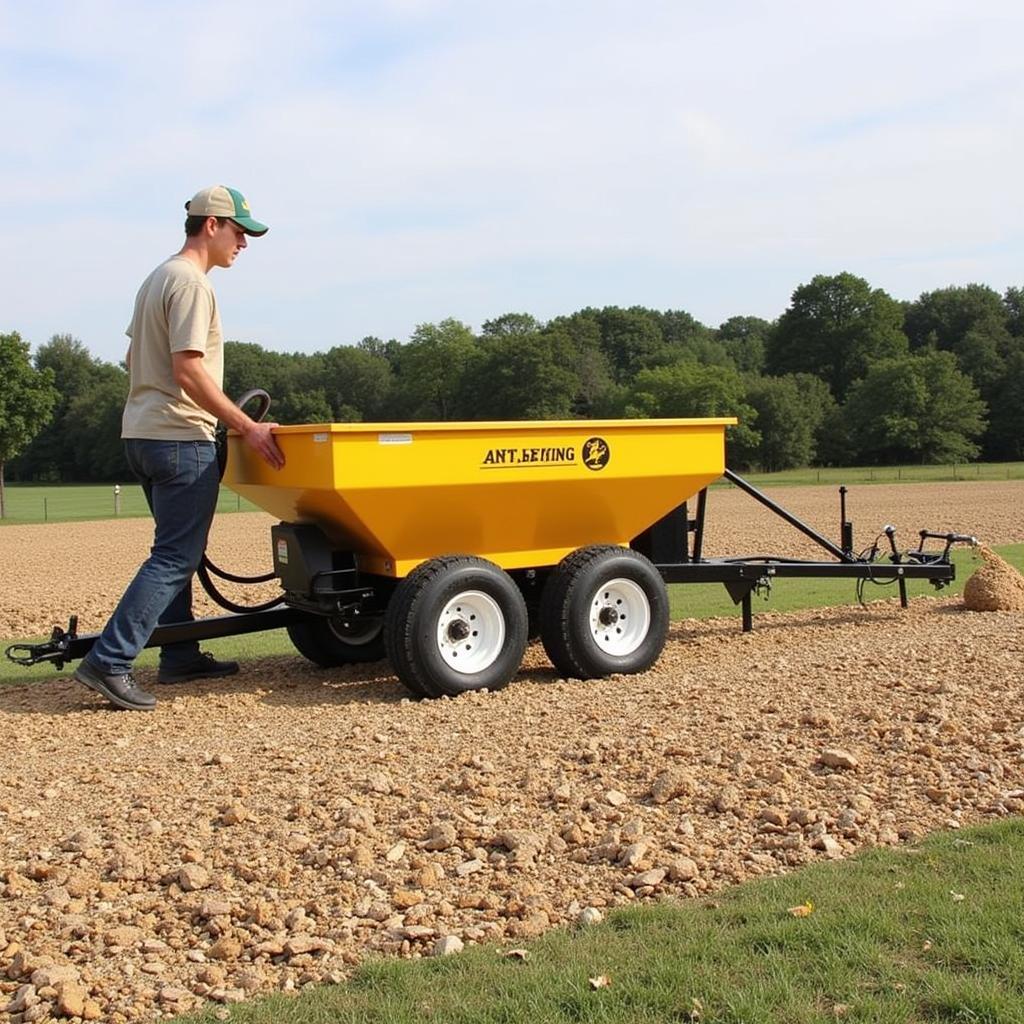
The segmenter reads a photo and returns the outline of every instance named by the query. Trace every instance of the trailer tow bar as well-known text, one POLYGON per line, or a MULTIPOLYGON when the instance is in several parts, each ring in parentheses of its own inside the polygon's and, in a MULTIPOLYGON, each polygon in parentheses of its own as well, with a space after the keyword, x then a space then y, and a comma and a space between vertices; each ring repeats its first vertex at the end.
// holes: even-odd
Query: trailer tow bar
MULTIPOLYGON (((312 618, 311 613, 290 607, 276 607, 265 610, 211 617, 158 626, 151 635, 145 646, 150 647, 191 640, 201 641, 245 634, 283 627, 312 618)), ((9 660, 26 667, 44 663, 51 663, 60 670, 69 662, 80 659, 91 649, 99 634, 78 635, 78 615, 71 615, 67 630, 55 626, 49 639, 35 644, 19 643, 8 646, 5 652, 9 660)))

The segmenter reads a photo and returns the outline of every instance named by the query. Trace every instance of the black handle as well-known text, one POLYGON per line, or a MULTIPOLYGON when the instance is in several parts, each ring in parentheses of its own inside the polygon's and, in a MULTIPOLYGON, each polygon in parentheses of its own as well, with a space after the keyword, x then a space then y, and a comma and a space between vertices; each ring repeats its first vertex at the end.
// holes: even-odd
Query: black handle
POLYGON ((254 400, 258 400, 258 405, 255 414, 250 414, 254 420, 258 422, 262 420, 268 411, 271 404, 271 399, 268 393, 264 389, 255 388, 246 391, 240 397, 235 400, 235 404, 240 408, 244 408, 246 404, 254 400))

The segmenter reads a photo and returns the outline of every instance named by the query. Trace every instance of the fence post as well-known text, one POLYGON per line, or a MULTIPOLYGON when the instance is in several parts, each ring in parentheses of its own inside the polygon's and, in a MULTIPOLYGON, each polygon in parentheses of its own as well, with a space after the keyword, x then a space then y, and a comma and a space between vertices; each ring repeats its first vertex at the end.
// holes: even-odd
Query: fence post
POLYGON ((43 500, 44 508, 44 522, 48 521, 48 499, 44 496, 43 500))

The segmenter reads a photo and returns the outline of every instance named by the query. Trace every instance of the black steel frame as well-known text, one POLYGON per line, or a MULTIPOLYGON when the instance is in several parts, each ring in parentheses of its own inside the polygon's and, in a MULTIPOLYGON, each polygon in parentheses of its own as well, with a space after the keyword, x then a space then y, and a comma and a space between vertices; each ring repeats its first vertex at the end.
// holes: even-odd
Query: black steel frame
MULTIPOLYGON (((648 556, 667 583, 722 583, 742 611, 742 629, 746 632, 753 628, 752 595, 778 578, 846 578, 897 583, 902 606, 907 607, 907 579, 928 579, 939 589, 955 579, 955 568, 948 556, 954 542, 977 543, 971 536, 920 531, 919 549, 899 552, 892 526, 882 528, 891 549, 885 561, 878 561, 877 545, 864 557, 853 555, 852 524, 846 520, 846 487, 840 488, 840 546, 832 542, 728 468, 724 477, 819 545, 832 556, 832 561, 816 561, 765 555, 705 559, 702 553, 708 489, 701 490, 696 497, 696 517, 690 518, 686 502, 636 538, 630 546, 648 556), (942 552, 925 552, 923 543, 930 538, 946 542, 942 552)), ((147 648, 184 640, 199 641, 278 628, 326 614, 315 600, 290 593, 283 595, 289 606, 207 618, 157 628, 148 640, 147 648)), ((50 640, 35 644, 12 644, 6 650, 8 658, 24 665, 50 662, 58 668, 87 654, 99 634, 77 635, 77 616, 72 616, 67 631, 55 626, 50 640)), ((344 570, 346 581, 356 584, 350 589, 328 591, 336 610, 344 597, 354 602, 375 602, 395 581, 362 577, 354 570, 344 570)), ((315 573, 309 593, 322 595, 313 584, 318 577, 341 575, 340 571, 315 573)))
MULTIPOLYGON (((245 634, 283 627, 310 618, 307 612, 287 607, 277 607, 269 610, 204 618, 186 622, 156 627, 145 647, 157 647, 165 644, 193 640, 200 641, 245 634)), ((9 659, 23 665, 32 665, 45 662, 53 663, 58 670, 69 662, 82 658, 91 649, 100 634, 78 635, 77 630, 77 616, 72 616, 67 631, 55 626, 49 641, 33 644, 14 644, 7 647, 6 652, 9 659)))
MULTIPOLYGON (((707 488, 698 492, 696 518, 690 517, 685 503, 651 529, 656 532, 659 525, 682 538, 682 559, 677 561, 651 560, 667 583, 723 583, 735 603, 741 604, 743 632, 753 629, 752 594, 778 578, 843 578, 869 580, 877 583, 896 582, 902 606, 908 606, 906 580, 927 579, 938 588, 948 585, 955 577, 955 567, 949 559, 950 547, 956 542, 977 543, 974 537, 958 534, 942 534, 921 530, 919 549, 901 552, 896 548, 894 527, 888 526, 881 531, 888 537, 890 552, 885 562, 877 562, 878 549, 874 546, 867 557, 856 557, 852 550, 852 524, 846 520, 845 487, 840 488, 840 523, 841 545, 837 545, 774 501, 736 473, 726 468, 724 477, 816 543, 834 557, 832 561, 818 561, 763 555, 707 559, 702 557, 704 528, 707 511, 707 488), (942 552, 927 552, 922 549, 925 539, 942 539, 946 544, 942 552)), ((646 554, 653 553, 652 538, 641 535, 644 539, 632 546, 646 554)))

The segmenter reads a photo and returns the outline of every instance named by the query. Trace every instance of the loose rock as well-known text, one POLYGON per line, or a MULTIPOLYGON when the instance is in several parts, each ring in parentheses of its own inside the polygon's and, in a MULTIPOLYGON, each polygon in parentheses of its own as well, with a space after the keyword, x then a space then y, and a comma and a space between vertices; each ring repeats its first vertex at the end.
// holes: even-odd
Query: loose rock
POLYGON ((847 751, 836 748, 828 748, 822 752, 819 758, 820 763, 827 766, 842 769, 853 769, 857 767, 859 763, 858 759, 852 754, 847 751))
POLYGON ((461 952, 464 947, 462 940, 453 935, 445 935, 438 938, 433 951, 433 956, 443 956, 452 955, 461 952))

